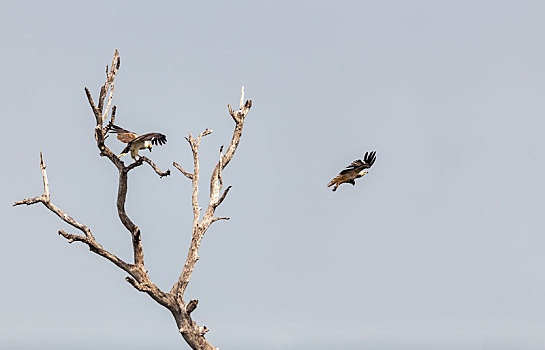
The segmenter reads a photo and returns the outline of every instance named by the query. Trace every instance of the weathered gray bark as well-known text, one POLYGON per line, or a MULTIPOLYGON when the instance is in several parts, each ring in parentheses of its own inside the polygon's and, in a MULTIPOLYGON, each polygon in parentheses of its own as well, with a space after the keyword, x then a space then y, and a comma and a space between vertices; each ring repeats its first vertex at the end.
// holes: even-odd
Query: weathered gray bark
POLYGON ((183 297, 198 259, 198 252, 203 236, 212 223, 221 220, 228 220, 228 217, 214 217, 216 208, 223 202, 230 188, 226 188, 220 196, 223 185, 221 173, 232 158, 239 143, 245 118, 252 104, 250 100, 244 102, 244 91, 242 90, 239 111, 234 111, 228 106, 230 114, 236 123, 231 142, 225 154, 221 147, 218 161, 210 179, 210 196, 209 203, 204 215, 200 218, 200 208, 198 204, 199 184, 199 148, 202 138, 212 132, 208 128, 195 139, 191 134, 186 138, 190 145, 193 154, 194 168, 192 173, 186 172, 177 162, 173 163, 185 176, 192 180, 193 227, 190 248, 180 276, 169 292, 164 292, 152 282, 145 267, 144 256, 140 229, 128 216, 125 209, 128 175, 131 170, 147 163, 161 177, 170 175, 170 170, 163 172, 148 158, 141 156, 134 162, 127 166, 105 145, 106 134, 115 120, 116 106, 111 107, 114 89, 114 80, 120 66, 119 54, 116 49, 110 69, 106 69, 107 76, 105 84, 101 88, 97 106, 95 104, 89 90, 84 88, 96 121, 94 135, 101 156, 105 157, 113 163, 119 172, 117 207, 118 215, 123 225, 130 232, 133 249, 133 263, 126 262, 102 247, 96 240, 88 227, 78 222, 51 202, 46 167, 42 153, 40 153, 40 163, 44 188, 44 193, 40 196, 15 202, 14 206, 41 203, 67 223, 82 232, 82 234, 73 234, 60 230, 59 234, 71 243, 75 241, 85 243, 92 252, 109 260, 128 274, 125 280, 138 290, 147 294, 154 300, 169 310, 174 317, 179 332, 192 349, 207 350, 216 349, 203 336, 209 330, 204 326, 199 326, 191 319, 191 314, 197 306, 198 301, 192 300, 186 303, 183 297), (104 123, 110 116, 110 122, 104 127, 104 123))

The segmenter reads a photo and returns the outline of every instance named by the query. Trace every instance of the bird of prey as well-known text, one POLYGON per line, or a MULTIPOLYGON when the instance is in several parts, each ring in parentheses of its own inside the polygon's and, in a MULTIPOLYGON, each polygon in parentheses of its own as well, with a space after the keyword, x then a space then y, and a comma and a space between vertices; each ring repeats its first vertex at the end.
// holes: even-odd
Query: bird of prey
POLYGON ((329 182, 328 187, 335 185, 332 191, 336 191, 337 187, 343 183, 349 183, 355 186, 355 179, 359 178, 365 175, 369 171, 363 170, 370 168, 374 163, 376 159, 376 150, 371 152, 366 152, 363 161, 359 159, 354 161, 343 170, 333 179, 329 182))
POLYGON ((150 153, 153 145, 164 145, 167 141, 166 136, 160 133, 147 133, 143 135, 139 135, 115 125, 111 124, 109 132, 117 134, 117 139, 123 142, 128 144, 122 151, 118 158, 120 158, 125 155, 130 151, 131 157, 135 160, 137 156, 139 157, 138 151, 144 149, 149 149, 150 153))

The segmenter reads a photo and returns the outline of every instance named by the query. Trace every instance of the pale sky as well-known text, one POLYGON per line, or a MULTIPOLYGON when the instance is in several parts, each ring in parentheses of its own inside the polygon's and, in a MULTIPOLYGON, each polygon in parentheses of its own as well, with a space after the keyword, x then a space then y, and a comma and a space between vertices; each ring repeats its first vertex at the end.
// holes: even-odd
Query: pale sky
MULTIPOLYGON (((172 176, 160 180, 149 167, 138 168, 130 174, 127 212, 142 231, 147 268, 156 285, 168 291, 182 269, 191 237, 191 183, 172 166, 172 160, 191 167, 191 152, 183 136, 210 128, 216 131, 201 143, 202 206, 208 194, 208 179, 220 145, 228 145, 233 126, 226 104, 238 105, 241 84, 253 103, 238 151, 223 175, 225 184, 234 186, 217 213, 232 219, 216 223, 205 236, 186 299, 200 299, 192 318, 211 329, 206 338, 222 349, 509 350, 545 349, 545 189, 543 185, 545 146, 543 113, 545 89, 544 1, 375 1, 319 2, 311 1, 147 2, 3 1, 0 6, 1 69, 0 102, 4 139, 0 221, 0 265, 4 268, 0 288, 0 343, 8 349, 187 349, 169 312, 124 281, 126 274, 82 245, 68 243, 56 233, 60 228, 77 233, 41 205, 11 208, 13 201, 42 194, 38 152, 44 151, 53 203, 92 229, 101 245, 129 261, 131 254, 130 237, 115 213, 117 171, 107 159, 99 157, 93 135, 94 119, 83 91, 86 85, 96 98, 115 48, 121 53, 121 68, 114 86, 118 125, 137 132, 159 131, 167 135, 168 144, 154 149, 150 156, 162 169, 171 168, 172 176), (334 194, 325 185, 344 167, 370 150, 377 150, 377 162, 355 186, 343 185, 334 194)), ((117 153, 124 147, 111 137, 108 145, 117 153)))

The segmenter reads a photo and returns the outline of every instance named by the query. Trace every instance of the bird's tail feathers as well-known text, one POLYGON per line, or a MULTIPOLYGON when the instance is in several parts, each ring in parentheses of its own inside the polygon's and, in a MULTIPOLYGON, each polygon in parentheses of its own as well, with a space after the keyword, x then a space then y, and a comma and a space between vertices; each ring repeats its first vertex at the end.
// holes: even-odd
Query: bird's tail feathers
POLYGON ((328 184, 327 187, 330 187, 334 185, 336 186, 331 190, 336 191, 337 187, 342 183, 340 177, 341 176, 337 176, 331 180, 328 184))
POLYGON ((129 153, 130 151, 130 145, 128 145, 128 146, 124 148, 121 152, 121 154, 117 157, 120 158, 125 155, 129 153))
POLYGON ((114 124, 110 123, 108 126, 109 128, 108 132, 111 133, 120 133, 127 132, 126 130, 114 124))

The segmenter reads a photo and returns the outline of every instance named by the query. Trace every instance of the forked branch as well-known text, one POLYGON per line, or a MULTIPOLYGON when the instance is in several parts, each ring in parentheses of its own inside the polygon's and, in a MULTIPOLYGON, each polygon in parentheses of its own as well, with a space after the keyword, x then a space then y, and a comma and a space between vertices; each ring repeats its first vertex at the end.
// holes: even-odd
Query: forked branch
POLYGON ((214 349, 203 336, 209 329, 204 326, 198 327, 190 315, 197 306, 197 301, 191 301, 186 304, 183 297, 199 257, 198 252, 204 235, 211 224, 220 220, 229 220, 229 217, 214 217, 216 208, 224 201, 231 187, 227 187, 221 196, 219 194, 223 186, 222 171, 232 158, 239 144, 245 118, 253 103, 249 100, 244 103, 244 89, 242 86, 240 109, 234 112, 229 104, 229 112, 235 122, 235 126, 230 144, 224 155, 222 146, 220 150, 219 159, 210 178, 210 194, 208 206, 201 220, 201 209, 198 202, 200 173, 199 168, 199 148, 202 138, 213 131, 207 129, 195 139, 190 133, 186 138, 191 148, 193 159, 193 172, 191 173, 183 169, 177 162, 172 163, 181 173, 192 181, 192 197, 193 219, 192 236, 189 251, 181 273, 178 279, 171 289, 170 293, 181 307, 178 314, 174 314, 180 332, 184 338, 193 349, 214 349))
POLYGON ((84 235, 69 234, 62 230, 58 231, 60 235, 67 239, 69 243, 76 241, 81 242, 89 246, 90 250, 99 255, 107 259, 131 275, 133 267, 115 255, 109 252, 100 246, 95 239, 90 229, 85 225, 80 223, 74 219, 52 203, 50 199, 49 181, 47 176, 46 167, 42 152, 40 152, 40 164, 44 188, 44 193, 40 196, 15 202, 12 206, 16 206, 24 204, 29 205, 37 203, 41 203, 65 222, 75 228, 81 231, 84 235))
POLYGON ((199 148, 202 137, 210 133, 209 128, 199 135, 198 139, 194 139, 190 133, 188 138, 186 138, 190 145, 193 156, 194 170, 192 174, 185 171, 177 163, 173 163, 184 175, 192 180, 192 185, 193 189, 192 202, 194 216, 191 243, 187 257, 181 274, 171 290, 179 301, 183 303, 183 295, 191 277, 196 263, 199 258, 198 251, 203 237, 211 223, 220 220, 227 220, 230 218, 224 217, 214 218, 216 208, 223 202, 232 186, 228 186, 221 196, 219 194, 223 186, 223 181, 221 177, 221 172, 227 165, 232 158, 239 144, 246 115, 249 111, 252 104, 251 100, 247 100, 244 104, 244 87, 241 88, 241 102, 239 111, 233 111, 230 105, 228 105, 229 112, 235 122, 235 126, 230 144, 225 154, 223 154, 223 146, 220 150, 220 156, 210 180, 210 194, 209 203, 203 217, 199 220, 201 210, 198 203, 199 183, 199 148))

